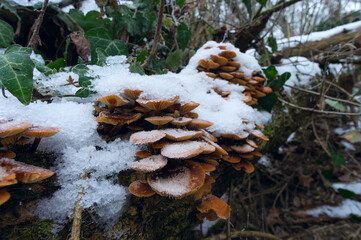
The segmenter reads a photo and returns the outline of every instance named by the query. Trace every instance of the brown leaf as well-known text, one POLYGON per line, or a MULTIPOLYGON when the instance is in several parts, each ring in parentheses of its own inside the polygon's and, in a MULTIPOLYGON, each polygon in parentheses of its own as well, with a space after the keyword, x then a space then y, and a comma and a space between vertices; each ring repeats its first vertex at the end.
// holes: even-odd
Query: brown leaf
POLYGON ((70 34, 70 37, 75 46, 76 46, 77 52, 84 62, 86 64, 90 63, 91 49, 91 45, 89 41, 85 38, 84 33, 85 32, 74 32, 70 34))
POLYGON ((311 181, 312 182, 315 180, 312 177, 312 175, 305 175, 301 174, 300 177, 299 176, 301 182, 304 187, 309 188, 310 188, 311 181))

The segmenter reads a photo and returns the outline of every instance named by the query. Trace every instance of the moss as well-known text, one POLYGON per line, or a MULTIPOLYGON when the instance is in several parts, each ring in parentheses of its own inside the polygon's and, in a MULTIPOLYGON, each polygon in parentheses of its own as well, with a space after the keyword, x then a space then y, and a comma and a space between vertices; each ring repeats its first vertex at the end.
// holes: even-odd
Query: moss
POLYGON ((53 235, 51 234, 52 226, 52 222, 47 220, 41 220, 30 223, 24 226, 13 228, 11 233, 5 234, 2 239, 21 240, 37 240, 52 239, 53 235))

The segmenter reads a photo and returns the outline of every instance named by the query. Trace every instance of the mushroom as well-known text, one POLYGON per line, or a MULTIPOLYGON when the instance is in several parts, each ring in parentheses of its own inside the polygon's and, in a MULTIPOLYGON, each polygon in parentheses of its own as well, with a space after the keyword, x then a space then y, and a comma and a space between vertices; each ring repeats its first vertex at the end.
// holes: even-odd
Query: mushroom
POLYGON ((229 66, 222 66, 221 65, 220 70, 227 72, 232 72, 238 69, 237 67, 229 66))
POLYGON ((211 176, 206 174, 204 183, 201 188, 198 189, 193 195, 194 199, 197 200, 201 199, 204 196, 210 193, 212 188, 212 183, 216 182, 215 181, 215 179, 211 176))
POLYGON ((23 132, 22 133, 23 136, 31 137, 35 137, 35 140, 31 148, 31 151, 34 153, 37 148, 41 140, 41 138, 48 137, 50 137, 54 135, 60 131, 60 128, 56 127, 47 127, 35 126, 29 128, 23 132))
POLYGON ((179 96, 177 96, 172 99, 167 100, 155 99, 151 100, 141 99, 137 99, 136 102, 137 102, 142 106, 151 110, 154 110, 157 115, 161 110, 162 110, 167 108, 175 103, 179 98, 179 96))
POLYGON ((222 159, 227 162, 232 163, 237 163, 241 161, 241 158, 237 155, 231 154, 227 156, 222 156, 222 159))
POLYGON ((257 130, 252 130, 254 131, 250 132, 251 135, 255 137, 265 141, 269 141, 269 138, 264 135, 261 131, 257 130))
POLYGON ((185 104, 181 106, 180 110, 180 114, 182 115, 186 114, 190 112, 199 106, 201 104, 192 101, 190 102, 185 104))
POLYGON ((209 127, 213 125, 213 123, 209 121, 198 119, 192 119, 192 120, 188 125, 188 127, 195 129, 204 129, 209 127))
POLYGON ((226 50, 227 51, 222 51, 219 55, 219 56, 224 57, 228 59, 231 59, 237 56, 237 55, 234 51, 230 51, 226 50))
POLYGON ((142 90, 132 89, 125 89, 124 91, 124 95, 129 98, 135 100, 138 98, 143 91, 142 90))
POLYGON ((162 168, 166 165, 168 161, 167 158, 161 155, 152 155, 152 156, 145 158, 142 159, 138 161, 136 161, 129 163, 128 164, 129 167, 135 170, 143 172, 153 172, 162 168))
POLYGON ((140 158, 146 158, 151 156, 152 155, 149 151, 141 150, 142 151, 138 151, 135 153, 135 157, 136 156, 140 158))
POLYGON ((151 117, 145 118, 145 120, 153 124, 154 125, 158 126, 158 129, 160 129, 162 125, 164 125, 172 121, 173 119, 173 117, 169 116, 155 116, 151 117))
POLYGON ((9 121, 5 122, 0 122, 0 138, 3 138, 15 135, 22 132, 27 129, 31 126, 31 123, 27 121, 9 121))
POLYGON ((212 145, 204 141, 201 141, 202 145, 203 145, 204 149, 202 153, 203 154, 207 154, 212 153, 216 150, 215 146, 212 145))
POLYGON ((16 153, 12 151, 8 150, 0 150, 0 158, 10 158, 12 159, 16 157, 16 153))
POLYGON ((124 124, 129 124, 136 121, 141 118, 142 114, 140 113, 121 113, 123 114, 117 113, 113 113, 105 111, 102 111, 97 118, 97 121, 113 125, 116 125, 110 130, 109 135, 113 136, 117 134, 124 124))
POLYGON ((101 97, 97 99, 98 101, 103 103, 109 107, 109 111, 111 112, 113 111, 115 107, 117 107, 125 105, 130 102, 128 100, 118 95, 112 94, 114 95, 110 95, 102 97, 101 97))
POLYGON ((216 69, 221 65, 217 63, 212 60, 207 61, 203 59, 199 60, 198 63, 199 65, 207 70, 208 73, 210 69, 216 69))
POLYGON ((170 123, 178 127, 184 126, 191 122, 192 120, 192 118, 182 117, 177 117, 179 118, 174 118, 170 123))
POLYGON ((217 63, 221 66, 226 65, 228 63, 228 59, 224 57, 215 55, 210 55, 210 58, 216 63, 217 63))
POLYGON ((0 205, 1 205, 8 201, 10 197, 10 194, 6 191, 1 189, 0 192, 0 205))
POLYGON ((6 158, 2 158, 1 160, 0 158, 0 166, 6 169, 11 170, 11 172, 15 173, 16 177, 16 179, 22 182, 27 183, 32 183, 40 181, 53 175, 55 173, 51 171, 43 168, 15 161, 16 160, 6 158))
POLYGON ((201 142, 195 141, 182 141, 184 142, 179 142, 167 144, 166 146, 161 149, 161 154, 166 157, 174 159, 188 159, 196 156, 202 153, 204 149, 203 145, 201 142))
POLYGON ((221 199, 211 194, 207 195, 208 196, 203 197, 201 205, 198 207, 196 208, 202 213, 206 213, 210 211, 211 210, 215 211, 218 217, 224 219, 226 219, 230 217, 230 208, 227 203, 226 203, 221 199))
POLYGON ((153 143, 161 139, 167 135, 162 131, 160 130, 152 130, 150 131, 145 131, 137 132, 131 135, 130 140, 134 142, 136 144, 144 144, 153 143))
POLYGON ((202 136, 201 137, 202 139, 211 145, 215 147, 215 153, 217 153, 221 155, 228 155, 228 152, 223 149, 222 147, 217 144, 218 143, 213 142, 206 137, 202 136))
POLYGON ((202 162, 199 162, 199 163, 205 172, 211 172, 216 170, 216 167, 214 165, 202 162))
POLYGON ((139 180, 132 182, 129 186, 129 191, 134 195, 138 197, 148 197, 153 195, 156 193, 149 185, 147 181, 143 180, 139 180))
POLYGON ((220 72, 219 71, 219 75, 224 79, 228 80, 232 80, 234 77, 234 76, 228 73, 220 72))
POLYGON ((255 148, 247 144, 242 144, 244 145, 232 145, 231 148, 232 150, 237 152, 240 153, 248 153, 253 151, 254 149, 255 148))
POLYGON ((160 171, 151 173, 147 177, 148 183, 154 191, 163 196, 165 196, 177 198, 181 198, 191 194, 198 190, 204 183, 205 177, 205 173, 202 167, 198 163, 191 161, 186 161, 179 165, 171 167, 164 168, 160 171))
POLYGON ((196 131, 179 129, 171 128, 167 128, 169 129, 165 129, 162 131, 166 134, 166 138, 167 138, 174 141, 182 141, 196 138, 202 135, 204 133, 201 131, 196 131))
POLYGON ((17 183, 16 176, 11 170, 7 170, 7 169, 0 166, 0 187, 2 187, 10 185, 17 183))
POLYGON ((254 171, 254 167, 252 163, 251 163, 247 160, 243 160, 238 163, 232 164, 232 167, 238 171, 242 169, 244 169, 246 173, 250 174, 251 173, 254 171))
POLYGON ((246 132, 242 132, 238 134, 232 133, 225 133, 221 134, 221 137, 227 138, 235 140, 241 140, 246 139, 249 135, 250 134, 246 132))

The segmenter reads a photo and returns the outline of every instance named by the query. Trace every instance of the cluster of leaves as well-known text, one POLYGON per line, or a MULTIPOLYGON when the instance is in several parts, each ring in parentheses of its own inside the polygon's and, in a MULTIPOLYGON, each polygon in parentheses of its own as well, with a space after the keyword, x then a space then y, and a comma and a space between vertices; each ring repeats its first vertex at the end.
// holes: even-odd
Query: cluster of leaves
MULTIPOLYGON (((166 7, 162 30, 163 41, 157 45, 157 59, 153 59, 150 65, 144 70, 141 65, 149 56, 153 41, 147 41, 154 38, 154 30, 157 20, 156 10, 160 0, 136 0, 133 7, 121 4, 117 10, 107 6, 100 11, 91 11, 84 15, 82 11, 75 9, 70 10, 69 15, 73 21, 63 14, 59 14, 59 18, 66 22, 73 32, 78 34, 91 44, 90 63, 102 66, 106 65, 106 57, 120 55, 126 55, 130 64, 130 71, 141 74, 150 74, 154 73, 161 74, 166 73, 170 70, 176 72, 194 52, 187 47, 191 34, 185 17, 180 23, 170 17, 173 7, 182 9, 186 0, 177 0, 175 6, 166 7), (124 33, 126 34, 127 44, 121 40, 124 33), (128 46, 133 46, 130 50, 128 46)), ((31 49, 11 44, 14 40, 14 31, 11 25, 0 19, 0 47, 8 48, 0 57, 0 81, 5 87, 24 104, 30 104, 33 86, 33 77, 32 73, 35 66, 42 73, 49 74, 61 71, 67 66, 67 50, 71 42, 70 38, 67 39, 64 57, 59 58, 45 65, 30 58, 31 49)), ((85 59, 78 58, 78 65, 70 70, 79 75, 78 84, 80 88, 75 94, 79 97, 86 97, 93 93, 91 82, 92 78, 88 76, 88 68, 84 63, 85 59)), ((15 9, 4 0, 0 0, 3 7, 15 15, 21 20, 15 9)))
POLYGON ((334 16, 333 16, 326 20, 314 26, 311 32, 323 31, 342 25, 354 22, 359 21, 361 20, 361 13, 359 12, 350 12, 352 13, 343 14, 345 15, 339 18, 334 16))

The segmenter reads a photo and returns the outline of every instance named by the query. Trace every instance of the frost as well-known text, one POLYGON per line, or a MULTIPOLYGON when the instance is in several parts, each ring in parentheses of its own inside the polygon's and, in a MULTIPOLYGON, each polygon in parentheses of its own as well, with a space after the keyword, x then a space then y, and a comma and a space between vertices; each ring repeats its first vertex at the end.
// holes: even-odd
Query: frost
POLYGON ((161 139, 167 135, 162 131, 160 130, 153 130, 151 131, 143 131, 135 133, 131 135, 130 140, 137 144, 143 144, 152 143, 157 141, 161 139))
POLYGON ((162 155, 170 158, 181 159, 187 159, 198 155, 203 152, 204 148, 202 143, 201 142, 193 141, 185 141, 183 142, 167 144, 165 147, 162 148, 161 153, 162 155))
POLYGON ((133 169, 144 172, 152 172, 160 169, 164 167, 167 163, 167 158, 166 158, 161 155, 154 155, 134 162, 128 163, 129 167, 130 167, 133 169))
POLYGON ((201 131, 194 131, 179 129, 163 129, 165 130, 161 130, 166 134, 166 137, 172 140, 177 141, 186 140, 194 138, 199 136, 203 134, 203 132, 201 131))

